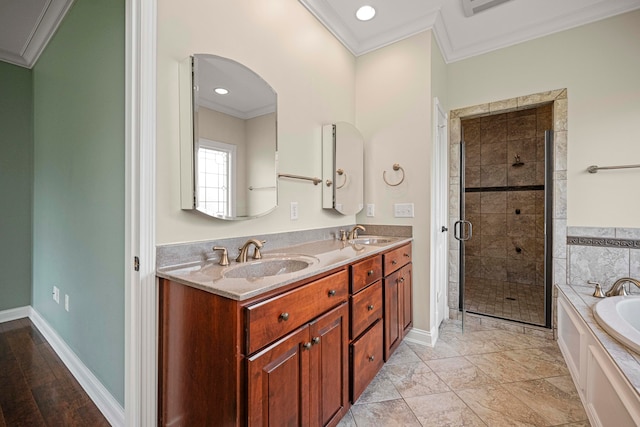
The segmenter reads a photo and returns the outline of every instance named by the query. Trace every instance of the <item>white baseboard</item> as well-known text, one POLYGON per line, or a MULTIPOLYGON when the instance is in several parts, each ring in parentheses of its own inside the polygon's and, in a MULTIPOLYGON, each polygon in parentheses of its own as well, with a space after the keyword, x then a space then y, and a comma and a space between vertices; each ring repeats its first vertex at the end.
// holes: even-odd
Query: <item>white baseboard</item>
POLYGON ((438 330, 436 327, 434 331, 427 331, 415 328, 411 328, 407 334, 404 338, 407 341, 428 346, 433 347, 437 341, 438 335, 438 330))
POLYGON ((28 306, 25 306, 23 307, 19 307, 17 308, 0 311, 0 323, 8 322, 22 318, 29 317, 30 312, 32 307, 28 306))
POLYGON ((28 316, 66 366, 101 412, 112 426, 125 426, 125 416, 123 408, 98 379, 56 332, 42 317, 36 310, 31 307, 27 307, 28 311, 28 316))

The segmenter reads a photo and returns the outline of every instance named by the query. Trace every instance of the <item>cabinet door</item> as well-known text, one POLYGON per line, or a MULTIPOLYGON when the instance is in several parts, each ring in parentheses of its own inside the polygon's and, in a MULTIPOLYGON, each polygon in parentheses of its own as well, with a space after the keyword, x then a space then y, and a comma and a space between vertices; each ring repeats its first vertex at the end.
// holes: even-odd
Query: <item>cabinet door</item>
POLYGON ((310 352, 309 326, 304 326, 248 359, 248 426, 298 426, 309 425, 309 394, 310 352))
POLYGON ((310 363, 311 369, 310 384, 311 426, 321 426, 336 425, 346 412, 348 408, 348 309, 348 305, 344 303, 314 321, 310 326, 312 349, 310 353, 310 363))
POLYGON ((400 270, 400 277, 398 278, 399 284, 399 311, 401 314, 401 322, 400 322, 402 337, 405 336, 412 325, 412 264, 408 264, 400 270))
POLYGON ((399 284, 400 272, 397 271, 384 279, 384 299, 385 303, 384 310, 384 360, 388 361, 392 353, 399 344, 401 340, 401 327, 399 307, 399 301, 401 297, 399 293, 399 284))

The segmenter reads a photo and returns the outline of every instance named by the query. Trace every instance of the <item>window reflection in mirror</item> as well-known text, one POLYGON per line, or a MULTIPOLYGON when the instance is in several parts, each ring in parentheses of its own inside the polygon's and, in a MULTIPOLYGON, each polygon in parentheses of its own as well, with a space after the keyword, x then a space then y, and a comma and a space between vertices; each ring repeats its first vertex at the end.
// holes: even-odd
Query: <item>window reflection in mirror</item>
MULTIPOLYGON (((190 93, 189 114, 181 114, 181 143, 190 138, 190 147, 182 147, 181 152, 184 158, 181 162, 183 180, 191 179, 191 186, 182 184, 182 192, 191 191, 191 196, 183 193, 182 202, 183 209, 195 209, 207 215, 222 219, 246 219, 261 216, 273 210, 277 205, 276 159, 277 155, 277 96, 271 87, 253 71, 232 60, 213 55, 199 54, 191 58, 189 70, 181 72, 181 87, 185 92, 187 87, 182 81, 186 76, 194 79, 189 85, 190 93), (187 138, 190 128, 192 137, 187 138)), ((187 108, 184 101, 187 97, 181 95, 181 110, 187 108)))

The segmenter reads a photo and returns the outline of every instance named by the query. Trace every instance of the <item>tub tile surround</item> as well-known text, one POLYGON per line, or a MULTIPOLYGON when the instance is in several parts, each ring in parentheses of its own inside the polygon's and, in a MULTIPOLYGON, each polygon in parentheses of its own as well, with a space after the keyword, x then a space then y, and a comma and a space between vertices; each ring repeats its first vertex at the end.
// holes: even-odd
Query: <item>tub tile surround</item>
MULTIPOLYGON (((449 142, 450 146, 449 189, 450 200, 449 211, 450 231, 459 216, 459 208, 455 202, 460 196, 460 170, 459 166, 461 131, 461 120, 473 119, 478 117, 498 115, 509 113, 515 118, 521 115, 520 120, 533 120, 527 114, 525 109, 541 106, 545 104, 551 104, 551 120, 554 138, 553 187, 554 200, 553 205, 553 244, 552 275, 555 283, 566 284, 566 266, 567 262, 566 239, 566 171, 568 142, 567 135, 567 89, 558 89, 474 106, 451 111, 449 142)), ((449 275, 449 305, 451 318, 458 319, 460 315, 458 305, 459 280, 457 275, 449 275)), ((450 264, 458 272, 460 244, 450 232, 449 249, 450 264)), ((544 168, 537 167, 537 163, 544 164, 536 151, 534 164, 536 169, 529 172, 532 178, 539 181, 543 176, 544 168)), ((523 135, 512 135, 514 141, 521 141, 520 138, 539 137, 531 130, 538 127, 538 122, 531 122, 523 135)), ((490 177, 490 173, 498 174, 499 170, 491 172, 489 168, 497 165, 485 165, 485 177, 492 182, 501 180, 502 175, 490 177)), ((482 186, 483 177, 481 164, 479 174, 475 173, 473 164, 466 172, 471 171, 471 179, 479 179, 482 186)), ((521 182, 521 177, 513 176, 512 182, 521 182)), ((482 229, 485 224, 476 217, 476 221, 482 229)), ((509 182, 509 175, 505 173, 505 185, 509 182)), ((512 143, 511 150, 520 149, 512 143)), ((491 132, 485 140, 491 142, 491 132)), ((498 126, 494 131, 502 132, 498 126)), ((538 220, 536 229, 542 224, 538 220)), ((492 146, 490 151, 497 152, 492 146)), ((507 155, 512 152, 507 149, 507 155)), ((474 213, 468 213, 473 217, 474 213)))
MULTIPOLYGON (((604 290, 608 290, 616 280, 622 277, 629 277, 640 278, 640 228, 586 227, 567 227, 567 250, 568 270, 566 274, 566 283, 573 286, 586 286, 592 289, 594 285, 588 285, 588 281, 600 282, 604 290)), ((640 289, 631 285, 627 290, 632 294, 640 294, 640 289)))

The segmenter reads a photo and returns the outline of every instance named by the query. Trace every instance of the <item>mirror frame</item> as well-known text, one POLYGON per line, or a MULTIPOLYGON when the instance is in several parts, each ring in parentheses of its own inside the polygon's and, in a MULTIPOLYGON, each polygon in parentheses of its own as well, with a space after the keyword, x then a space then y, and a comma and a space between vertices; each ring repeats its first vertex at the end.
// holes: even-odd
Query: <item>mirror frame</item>
MULTIPOLYGON (((231 59, 211 54, 194 54, 179 63, 179 110, 180 132, 180 187, 181 209, 186 210, 196 211, 211 218, 215 218, 223 220, 244 220, 257 218, 268 214, 278 208, 278 142, 277 93, 269 83, 251 69, 240 63, 231 59), (200 138, 196 135, 194 118, 197 84, 194 80, 194 61, 197 56, 205 56, 219 59, 242 67, 252 73, 272 91, 275 99, 274 137, 273 180, 275 187, 275 198, 274 205, 267 210, 256 214, 244 216, 233 216, 213 215, 198 208, 197 173, 197 164, 196 153, 200 138)), ((252 191, 251 185, 247 191, 252 191)))

